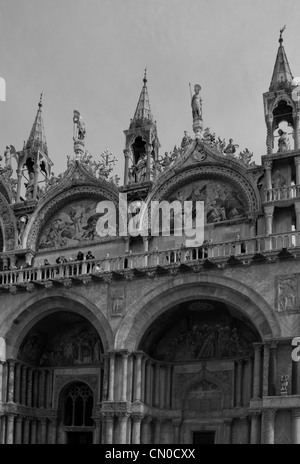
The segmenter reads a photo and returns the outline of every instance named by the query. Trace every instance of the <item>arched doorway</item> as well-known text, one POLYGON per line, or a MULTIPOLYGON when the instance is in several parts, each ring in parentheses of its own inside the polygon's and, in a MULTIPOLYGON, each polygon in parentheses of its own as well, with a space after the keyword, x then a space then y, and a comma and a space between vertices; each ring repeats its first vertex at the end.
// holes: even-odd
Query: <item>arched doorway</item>
POLYGON ((254 344, 261 342, 261 337, 252 322, 236 308, 225 302, 209 299, 196 299, 180 303, 162 314, 149 326, 141 339, 138 350, 146 354, 146 371, 144 399, 153 409, 153 415, 150 419, 153 425, 146 438, 148 443, 156 443, 159 434, 154 432, 157 424, 171 443, 197 444, 236 442, 247 441, 250 431, 250 424, 243 419, 247 416, 253 392, 254 344), (160 412, 156 418, 158 408, 160 412))

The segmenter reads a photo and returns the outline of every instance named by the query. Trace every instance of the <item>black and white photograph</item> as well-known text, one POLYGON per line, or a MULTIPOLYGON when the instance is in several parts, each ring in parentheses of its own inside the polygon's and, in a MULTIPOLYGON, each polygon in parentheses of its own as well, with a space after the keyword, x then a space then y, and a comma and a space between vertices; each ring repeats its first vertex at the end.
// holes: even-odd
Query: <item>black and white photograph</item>
POLYGON ((201 461, 203 445, 300 444, 300 0, 0 0, 0 445, 99 445, 99 459, 144 463, 161 459, 201 461))

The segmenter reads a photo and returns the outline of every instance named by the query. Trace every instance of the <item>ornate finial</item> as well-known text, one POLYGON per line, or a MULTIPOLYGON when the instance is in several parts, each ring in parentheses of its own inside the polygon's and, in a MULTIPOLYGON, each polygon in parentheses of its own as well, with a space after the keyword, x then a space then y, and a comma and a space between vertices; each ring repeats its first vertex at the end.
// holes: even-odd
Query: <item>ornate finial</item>
POLYGON ((43 91, 40 95, 40 99, 38 105, 40 109, 42 106, 42 101, 43 91))
POLYGON ((145 86, 147 82, 146 72, 147 74, 147 65, 144 72, 144 77, 143 80, 145 86))
POLYGON ((286 28, 286 25, 284 25, 280 30, 280 36, 279 41, 280 45, 281 45, 283 41, 282 34, 286 28))

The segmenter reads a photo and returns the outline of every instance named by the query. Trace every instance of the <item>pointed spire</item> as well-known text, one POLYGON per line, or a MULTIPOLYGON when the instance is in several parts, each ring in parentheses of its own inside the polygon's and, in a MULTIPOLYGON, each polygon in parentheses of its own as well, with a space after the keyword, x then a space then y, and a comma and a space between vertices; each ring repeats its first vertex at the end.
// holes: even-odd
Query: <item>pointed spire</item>
POLYGON ((147 86, 147 79, 146 75, 147 69, 146 67, 143 80, 143 86, 139 99, 135 112, 132 122, 134 123, 138 121, 144 120, 148 120, 153 121, 153 119, 150 106, 149 98, 147 86))
POLYGON ((48 151, 45 133, 42 115, 42 93, 41 93, 36 116, 31 130, 30 135, 26 144, 26 149, 38 149, 42 151, 48 155, 48 151))
POLYGON ((283 42, 282 34, 287 26, 284 26, 281 30, 280 28, 279 46, 277 54, 274 68, 271 82, 269 91, 276 90, 282 88, 286 86, 288 87, 292 84, 293 78, 292 74, 284 48, 282 44, 283 42))

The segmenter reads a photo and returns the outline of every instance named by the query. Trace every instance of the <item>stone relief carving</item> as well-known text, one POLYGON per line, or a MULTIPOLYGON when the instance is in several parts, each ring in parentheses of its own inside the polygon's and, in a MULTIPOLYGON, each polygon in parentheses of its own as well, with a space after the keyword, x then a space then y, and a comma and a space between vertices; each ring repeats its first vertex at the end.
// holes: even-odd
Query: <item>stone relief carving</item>
POLYGON ((125 293, 124 288, 110 288, 110 303, 109 307, 110 307, 109 315, 112 317, 116 317, 121 316, 124 314, 125 310, 125 293))
POLYGON ((295 274, 290 276, 277 276, 277 310, 280 312, 299 310, 298 292, 299 278, 299 274, 295 274))

